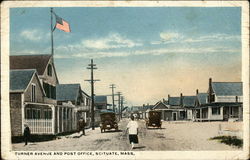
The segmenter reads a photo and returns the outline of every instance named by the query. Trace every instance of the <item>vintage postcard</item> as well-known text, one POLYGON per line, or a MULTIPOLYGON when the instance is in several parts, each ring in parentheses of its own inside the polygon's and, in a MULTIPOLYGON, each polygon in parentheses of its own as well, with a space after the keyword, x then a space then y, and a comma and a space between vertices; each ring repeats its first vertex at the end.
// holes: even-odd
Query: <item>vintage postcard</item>
POLYGON ((6 159, 163 159, 249 159, 249 6, 248 1, 90 1, 6 1, 1 4, 1 158, 6 159))

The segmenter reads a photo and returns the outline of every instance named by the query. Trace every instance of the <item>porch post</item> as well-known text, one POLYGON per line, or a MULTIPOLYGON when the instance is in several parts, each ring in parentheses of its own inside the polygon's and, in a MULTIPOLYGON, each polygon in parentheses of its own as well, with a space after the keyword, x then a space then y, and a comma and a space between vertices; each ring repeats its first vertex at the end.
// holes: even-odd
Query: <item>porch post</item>
MULTIPOLYGON (((21 125, 22 130, 21 132, 22 134, 24 130, 25 116, 25 107, 26 105, 24 103, 24 94, 21 94, 21 109, 22 115, 21 113, 22 119, 22 127, 21 125)), ((30 127, 30 126, 29 125, 29 127, 30 127)))
POLYGON ((238 109, 238 119, 241 120, 241 112, 240 114, 241 110, 241 106, 239 104, 238 109))
POLYGON ((59 131, 60 127, 59 128, 60 122, 59 124, 60 120, 59 115, 60 108, 61 107, 57 106, 57 133, 61 132, 59 131))
POLYGON ((63 111, 61 113, 62 117, 61 115, 61 119, 62 125, 61 123, 62 127, 62 130, 60 131, 64 132, 64 107, 61 107, 61 111, 63 111))
POLYGON ((75 117, 74 113, 75 113, 74 109, 72 109, 72 123, 73 127, 72 125, 73 130, 77 129, 75 127, 75 117))
POLYGON ((200 119, 201 121, 203 117, 202 116, 202 107, 200 110, 200 119))
POLYGON ((69 126, 68 121, 68 108, 66 108, 66 130, 67 132, 69 127, 67 126, 69 126))
POLYGON ((55 134, 55 107, 56 106, 52 105, 52 133, 55 134))

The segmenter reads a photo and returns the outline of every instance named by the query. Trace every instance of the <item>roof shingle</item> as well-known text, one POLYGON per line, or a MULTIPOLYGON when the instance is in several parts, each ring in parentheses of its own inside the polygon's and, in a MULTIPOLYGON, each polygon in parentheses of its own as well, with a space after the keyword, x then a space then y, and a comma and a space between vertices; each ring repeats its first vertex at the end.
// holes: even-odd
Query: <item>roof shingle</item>
POLYGON ((30 82, 32 77, 36 72, 36 70, 34 69, 27 69, 23 70, 10 70, 10 92, 24 92, 25 90, 28 86, 29 82, 30 82))
POLYGON ((107 96, 96 96, 94 97, 95 103, 107 103, 107 96))
POLYGON ((48 63, 50 58, 51 58, 51 55, 19 55, 15 56, 10 56, 10 69, 36 69, 38 74, 38 75, 42 75, 44 72, 48 63))
POLYGON ((174 106, 180 105, 180 97, 169 97, 168 101, 169 103, 169 105, 176 105, 174 106))
POLYGON ((186 107, 193 107, 195 103, 196 96, 183 96, 183 106, 186 107))
POLYGON ((214 91, 217 96, 241 96, 243 95, 242 86, 242 82, 212 82, 212 87, 214 91))
POLYGON ((56 99, 59 101, 73 101, 77 99, 79 92, 80 88, 80 84, 58 84, 56 87, 56 99))
POLYGON ((198 93, 197 97, 200 104, 206 104, 206 100, 208 95, 207 93, 198 93))

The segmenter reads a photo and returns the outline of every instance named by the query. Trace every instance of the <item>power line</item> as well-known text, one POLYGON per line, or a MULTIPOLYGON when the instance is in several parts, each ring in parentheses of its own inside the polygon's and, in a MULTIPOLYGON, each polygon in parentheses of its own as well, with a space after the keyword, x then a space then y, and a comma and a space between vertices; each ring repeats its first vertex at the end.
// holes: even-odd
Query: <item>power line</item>
POLYGON ((93 70, 96 69, 97 69, 96 64, 93 63, 93 59, 91 59, 91 64, 88 64, 89 67, 86 68, 91 70, 91 78, 90 80, 86 80, 84 81, 89 81, 91 84, 91 96, 92 100, 91 107, 91 118, 92 130, 96 129, 95 128, 95 119, 94 114, 95 116, 94 112, 94 108, 95 104, 94 99, 94 82, 99 81, 101 80, 94 80, 93 70))

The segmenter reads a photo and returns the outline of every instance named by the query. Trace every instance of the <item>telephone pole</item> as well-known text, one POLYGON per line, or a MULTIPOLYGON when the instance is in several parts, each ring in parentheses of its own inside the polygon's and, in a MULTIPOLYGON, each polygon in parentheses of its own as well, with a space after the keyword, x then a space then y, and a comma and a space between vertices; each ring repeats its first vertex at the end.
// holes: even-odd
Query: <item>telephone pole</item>
POLYGON ((112 103, 113 111, 115 112, 114 98, 114 89, 115 87, 116 89, 115 84, 111 84, 109 88, 113 89, 112 90, 112 103))
POLYGON ((96 64, 93 63, 93 59, 91 59, 91 64, 88 64, 89 67, 86 68, 91 70, 91 78, 90 80, 86 80, 84 81, 89 81, 91 84, 91 96, 92 100, 91 107, 91 120, 92 130, 96 129, 95 128, 95 119, 94 115, 95 117, 94 110, 95 105, 94 98, 94 82, 97 81, 101 81, 99 80, 94 80, 93 70, 96 69, 97 69, 96 64))
POLYGON ((118 98, 118 108, 119 120, 121 119, 121 92, 117 92, 118 98))
POLYGON ((121 120, 122 118, 123 107, 124 97, 125 96, 121 96, 121 120))

